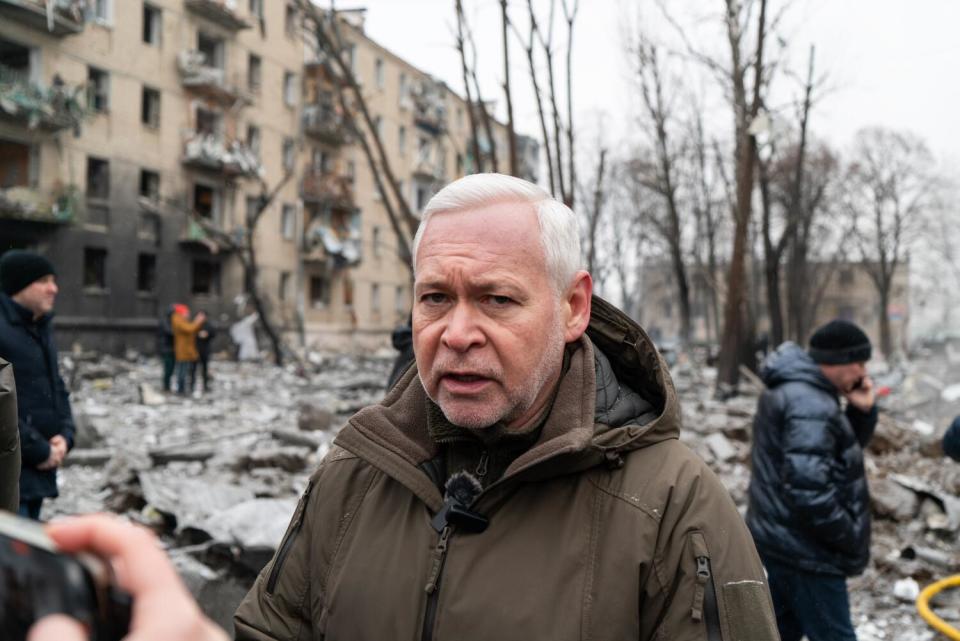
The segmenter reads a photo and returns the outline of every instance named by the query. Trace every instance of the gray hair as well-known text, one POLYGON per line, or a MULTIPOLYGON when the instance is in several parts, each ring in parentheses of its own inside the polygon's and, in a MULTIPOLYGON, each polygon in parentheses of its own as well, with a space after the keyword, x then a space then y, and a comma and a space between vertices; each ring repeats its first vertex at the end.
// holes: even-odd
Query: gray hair
POLYGON ((435 214, 461 211, 498 203, 526 203, 532 205, 538 217, 541 244, 544 251, 547 272, 561 294, 570 285, 577 271, 583 268, 577 220, 572 210, 535 184, 512 176, 494 173, 480 173, 463 177, 449 184, 434 195, 423 211, 420 224, 412 244, 412 260, 415 269, 418 248, 430 218, 435 214))

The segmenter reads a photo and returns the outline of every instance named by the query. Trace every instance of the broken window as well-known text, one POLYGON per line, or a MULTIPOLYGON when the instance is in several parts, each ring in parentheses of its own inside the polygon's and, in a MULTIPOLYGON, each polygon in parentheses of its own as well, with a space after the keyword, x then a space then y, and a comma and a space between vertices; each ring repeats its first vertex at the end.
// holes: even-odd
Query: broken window
POLYGON ((375 61, 375 77, 376 85, 378 89, 383 89, 385 85, 385 81, 384 62, 382 58, 377 58, 375 61))
POLYGON ((93 157, 88 157, 87 162, 86 187, 86 194, 88 199, 101 200, 107 200, 109 197, 110 186, 109 175, 109 161, 93 157))
POLYGON ((137 234, 139 239, 159 246, 161 235, 161 219, 156 213, 145 211, 141 211, 139 216, 137 234))
POLYGON ((285 72, 283 90, 284 101, 287 106, 292 107, 296 105, 297 99, 296 74, 290 72, 285 72))
POLYGON ((312 162, 314 172, 321 173, 330 173, 332 166, 332 157, 324 149, 314 148, 312 162))
POLYGON ((98 113, 106 112, 109 108, 109 76, 106 71, 93 67, 88 67, 88 105, 91 110, 98 113))
POLYGON ((405 109, 408 105, 409 99, 409 88, 407 75, 405 73, 401 73, 399 77, 399 102, 401 109, 405 109))
POLYGON ((279 299, 282 301, 286 301, 289 297, 288 291, 289 289, 291 276, 290 272, 285 271, 281 271, 279 281, 279 299))
POLYGON ((221 39, 211 36, 201 31, 198 32, 197 49, 204 57, 204 64, 209 67, 213 67, 219 69, 223 69, 224 59, 224 43, 221 39))
POLYGON ((395 311, 400 318, 406 313, 406 306, 405 291, 403 286, 396 286, 395 293, 395 311))
POLYGON ((93 15, 96 22, 103 24, 110 24, 112 16, 111 8, 111 0, 95 0, 92 4, 93 15))
POLYGON ((257 216, 261 208, 262 204, 261 198, 258 196, 246 196, 246 219, 250 221, 254 220, 257 216))
POLYGON ((0 40, 0 84, 16 84, 30 82, 31 68, 30 60, 31 56, 29 48, 6 40, 0 40))
POLYGON ((221 124, 221 118, 220 114, 210 110, 198 107, 196 113, 196 130, 197 134, 207 136, 215 136, 219 135, 221 124))
POLYGON ((311 276, 309 287, 310 304, 313 309, 324 309, 329 303, 329 282, 324 276, 311 276))
POLYGON ((399 153, 402 157, 406 152, 406 127, 401 125, 398 130, 398 141, 399 153))
POLYGON ((297 23, 298 11, 296 6, 287 2, 285 10, 285 32, 288 37, 296 37, 297 33, 297 23))
POLYGON ((246 142, 249 149, 254 156, 258 158, 260 157, 261 143, 261 135, 259 127, 252 125, 248 125, 246 142))
POLYGON ((0 139, 0 190, 12 187, 23 187, 31 185, 31 179, 32 151, 29 145, 8 140, 0 139))
POLYGON ((147 199, 153 202, 159 201, 160 195, 160 176, 158 172, 143 169, 140 173, 139 190, 139 196, 147 199))
POLYGON ((153 254, 148 254, 140 253, 138 257, 137 284, 137 292, 143 294, 151 294, 155 292, 156 286, 156 256, 153 254))
POLYGON ((143 21, 143 42, 152 45, 159 45, 161 40, 162 28, 162 14, 160 9, 144 2, 143 21))
POLYGON ((262 85, 262 61, 260 57, 251 53, 248 60, 247 79, 248 89, 252 92, 259 93, 262 85))
POLYGON ((288 173, 293 172, 294 168, 296 147, 295 149, 295 141, 291 138, 285 137, 283 141, 282 154, 282 160, 284 171, 288 173))
POLYGON ((374 282, 371 286, 371 312, 375 315, 379 315, 381 310, 380 295, 380 285, 374 282))
POLYGON ((294 205, 288 204, 284 204, 282 208, 281 221, 281 229, 282 237, 286 240, 293 240, 295 236, 296 214, 296 209, 294 205))
POLYGON ((97 289, 101 290, 106 289, 106 269, 107 253, 106 249, 86 247, 84 251, 83 288, 97 289))
POLYGON ((216 189, 200 184, 194 184, 194 211, 201 217, 211 221, 217 221, 219 218, 220 201, 219 194, 216 189))
POLYGON ((143 125, 153 128, 159 128, 160 124, 160 107, 161 95, 159 90, 154 89, 144 86, 142 92, 141 121, 143 125))
POLYGON ((206 295, 215 296, 220 294, 220 266, 219 262, 202 259, 196 259, 192 261, 191 288, 191 293, 195 295, 206 295))

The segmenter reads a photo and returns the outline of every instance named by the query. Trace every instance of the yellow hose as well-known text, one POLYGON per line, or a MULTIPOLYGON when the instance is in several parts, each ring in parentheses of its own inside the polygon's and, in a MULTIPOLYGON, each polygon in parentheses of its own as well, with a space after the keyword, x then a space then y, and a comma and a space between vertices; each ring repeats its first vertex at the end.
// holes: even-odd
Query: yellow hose
POLYGON ((960 631, 948 624, 934 613, 929 606, 930 599, 937 594, 947 588, 960 586, 960 573, 940 580, 928 586, 921 591, 916 600, 916 607, 921 617, 932 627, 949 638, 954 641, 960 641, 960 631))

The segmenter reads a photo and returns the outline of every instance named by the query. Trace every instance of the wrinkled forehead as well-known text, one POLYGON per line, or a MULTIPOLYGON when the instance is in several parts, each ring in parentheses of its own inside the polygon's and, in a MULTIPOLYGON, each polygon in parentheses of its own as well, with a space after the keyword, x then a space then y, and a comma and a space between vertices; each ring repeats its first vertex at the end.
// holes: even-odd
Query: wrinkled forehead
POLYGON ((545 256, 542 244, 538 216, 530 203, 503 202, 459 211, 436 212, 428 220, 417 251, 417 268, 418 272, 425 262, 453 255, 474 255, 490 259, 500 258, 504 260, 520 259, 528 263, 538 263, 545 267, 545 256))

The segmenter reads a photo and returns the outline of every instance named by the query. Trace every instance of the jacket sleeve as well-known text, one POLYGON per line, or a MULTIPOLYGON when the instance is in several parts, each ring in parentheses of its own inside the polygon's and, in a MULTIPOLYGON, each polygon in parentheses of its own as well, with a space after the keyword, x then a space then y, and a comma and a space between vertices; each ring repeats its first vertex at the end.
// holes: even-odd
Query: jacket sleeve
POLYGON ((831 413, 824 408, 819 408, 807 403, 787 403, 784 413, 784 424, 782 436, 783 460, 781 471, 781 481, 785 490, 785 495, 800 523, 804 523, 813 536, 825 544, 844 551, 852 551, 857 544, 854 519, 844 508, 836 493, 836 468, 839 464, 836 459, 837 436, 830 428, 831 413))
POLYGON ((691 455, 679 480, 675 483, 670 501, 663 510, 658 535, 658 550, 654 562, 653 580, 644 588, 645 596, 640 614, 642 639, 669 639, 677 641, 727 641, 737 639, 749 639, 753 641, 779 641, 773 606, 764 571, 751 536, 732 499, 719 480, 701 460, 691 455))
POLYGON ((0 358, 0 510, 16 512, 19 502, 19 482, 21 459, 15 384, 12 365, 0 358))
POLYGON ((853 429, 858 441, 862 447, 866 447, 873 435, 878 421, 878 407, 875 403, 869 412, 863 412, 852 404, 848 404, 846 411, 846 415, 853 429))
POLYGON ((62 378, 58 373, 56 377, 57 384, 56 388, 56 392, 59 398, 61 410, 59 433, 66 439, 68 446, 68 450, 73 448, 75 440, 76 428, 69 399, 70 395, 62 378))
POLYGON ((27 422, 19 421, 19 433, 22 461, 22 465, 28 467, 35 467, 49 459, 51 447, 47 439, 27 422))

